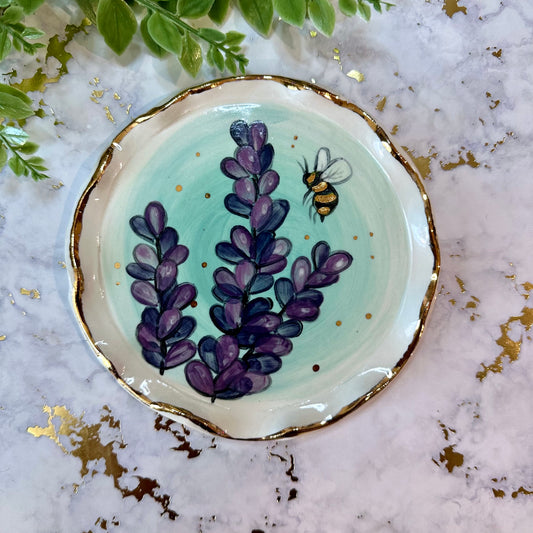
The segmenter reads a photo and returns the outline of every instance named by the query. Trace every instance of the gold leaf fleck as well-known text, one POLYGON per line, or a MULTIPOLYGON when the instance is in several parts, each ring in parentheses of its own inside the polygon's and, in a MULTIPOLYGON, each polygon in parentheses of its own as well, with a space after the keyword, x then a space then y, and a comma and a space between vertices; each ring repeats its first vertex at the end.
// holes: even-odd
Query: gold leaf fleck
POLYGON ((108 105, 104 106, 104 108, 106 115, 106 117, 110 122, 115 123, 115 120, 112 114, 111 113, 108 105))
POLYGON ((61 181, 60 180, 58 184, 53 184, 52 187, 53 189, 57 190, 63 187, 64 185, 65 184, 61 181))
POLYGON ((469 166, 472 168, 476 168, 481 165, 476 161, 474 154, 470 150, 466 152, 466 161, 462 154, 462 149, 458 153, 459 158, 457 161, 445 163, 441 161, 440 164, 441 168, 446 171, 452 170, 460 166, 465 165, 469 166))
POLYGON ((0 336, 0 341, 5 341, 7 337, 6 336, 5 334, 1 335, 0 336))
POLYGON ((467 8, 463 6, 458 6, 459 0, 444 0, 443 9, 448 17, 452 18, 454 14, 459 12, 463 12, 466 16, 467 12, 467 8))
POLYGON ((444 464, 449 473, 452 473, 453 469, 462 466, 464 462, 464 455, 456 451, 455 450, 456 443, 446 447, 442 451, 439 456, 439 461, 444 464))
POLYGON ((377 104, 375 109, 381 112, 383 111, 386 104, 387 98, 385 95, 377 104))
POLYGON ((465 293, 466 289, 465 290, 465 285, 462 279, 460 278, 456 275, 455 278, 460 288, 461 292, 461 293, 465 293))
POLYGON ((430 166, 431 160, 438 156, 437 152, 434 151, 435 147, 433 145, 430 149, 427 156, 416 156, 416 152, 413 150, 411 150, 405 146, 401 146, 405 150, 412 160, 415 167, 416 167, 423 179, 431 179, 431 170, 430 166))
POLYGON ((512 498, 517 498, 517 497, 519 494, 526 495, 530 496, 533 495, 533 490, 531 491, 527 490, 522 486, 516 491, 515 491, 511 494, 512 498))
POLYGON ((113 98, 116 100, 121 100, 121 98, 116 91, 115 93, 114 91, 113 98))
POLYGON ((396 135, 398 131, 399 127, 399 126, 397 123, 396 126, 395 124, 391 130, 391 135, 396 135))
POLYGON ((311 38, 315 38, 317 35, 317 31, 313 30, 312 29, 309 33, 311 38))
POLYGON ((64 269, 68 268, 67 267, 65 262, 63 261, 58 261, 58 264, 64 269))
POLYGON ((365 80, 365 76, 362 72, 355 70, 350 70, 346 75, 351 78, 356 80, 356 81, 360 83, 364 81, 365 80))
POLYGON ((40 299, 40 292, 36 289, 32 289, 30 290, 23 288, 20 289, 20 294, 23 295, 28 295, 32 298, 30 299, 40 299))
POLYGON ((494 489, 493 487, 493 493, 495 498, 501 498, 505 497, 505 493, 503 490, 499 489, 494 489))

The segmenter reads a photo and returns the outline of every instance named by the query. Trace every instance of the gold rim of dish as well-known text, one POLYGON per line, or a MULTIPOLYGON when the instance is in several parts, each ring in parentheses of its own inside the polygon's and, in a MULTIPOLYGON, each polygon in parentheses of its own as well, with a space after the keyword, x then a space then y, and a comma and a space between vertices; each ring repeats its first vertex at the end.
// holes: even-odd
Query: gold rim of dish
POLYGON ((75 313, 97 357, 123 388, 143 403, 158 412, 188 419, 197 426, 215 435, 238 440, 271 440, 286 437, 290 437, 327 426, 339 420, 365 403, 388 385, 405 365, 415 349, 424 330, 431 305, 435 298, 440 268, 440 253, 429 200, 420 177, 413 167, 392 143, 385 132, 372 117, 356 105, 313 84, 276 75, 247 75, 216 80, 184 90, 165 104, 154 108, 137 118, 119 133, 104 153, 90 181, 77 204, 70 233, 70 255, 73 271, 73 304, 75 313), (399 161, 417 186, 424 204, 430 239, 430 245, 434 259, 432 275, 420 308, 419 324, 407 349, 391 370, 390 375, 384 378, 364 395, 344 407, 334 416, 326 420, 303 426, 290 426, 267 436, 245 438, 231 436, 215 424, 186 410, 167 403, 152 401, 143 393, 133 388, 124 381, 112 363, 96 344, 85 319, 83 304, 84 279, 79 256, 79 242, 82 229, 82 221, 84 210, 90 195, 101 179, 114 154, 114 148, 133 128, 190 96, 213 89, 225 84, 241 81, 267 81, 279 83, 288 88, 310 91, 362 117, 388 149, 393 157, 399 161))

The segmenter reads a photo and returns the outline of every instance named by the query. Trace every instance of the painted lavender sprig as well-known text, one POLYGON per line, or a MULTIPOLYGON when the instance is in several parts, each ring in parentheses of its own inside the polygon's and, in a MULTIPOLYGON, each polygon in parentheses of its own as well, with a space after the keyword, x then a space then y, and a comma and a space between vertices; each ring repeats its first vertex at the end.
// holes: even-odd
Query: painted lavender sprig
POLYGON ((137 235, 151 244, 137 244, 133 251, 134 262, 127 265, 126 270, 129 275, 136 279, 131 286, 131 295, 140 303, 146 306, 141 317, 141 322, 137 327, 136 336, 142 347, 142 353, 146 361, 152 365, 158 367, 161 375, 167 369, 179 366, 193 357, 196 352, 196 344, 188 338, 196 328, 195 318, 183 315, 183 310, 193 302, 197 294, 195 286, 189 283, 177 284, 178 266, 187 260, 189 252, 188 247, 178 244, 178 234, 174 228, 166 226, 167 214, 163 206, 158 202, 150 202, 145 210, 144 216, 138 215, 130 218, 130 226, 137 235))
POLYGON ((324 295, 318 290, 338 281, 340 272, 348 268, 352 262, 351 255, 343 251, 331 253, 328 244, 320 241, 313 249, 312 256, 313 266, 306 257, 298 257, 292 266, 291 277, 274 280, 274 275, 285 269, 292 246, 288 239, 276 237, 276 232, 283 223, 289 211, 289 203, 283 199, 273 199, 269 196, 279 185, 279 174, 271 168, 275 149, 267 142, 268 132, 263 122, 247 123, 239 119, 230 126, 230 134, 238 146, 234 156, 223 159, 220 166, 223 174, 234 180, 233 192, 225 198, 225 207, 232 213, 248 220, 250 229, 237 224, 230 232, 230 241, 217 244, 216 253, 218 257, 233 266, 233 271, 226 267, 215 269, 213 294, 220 303, 212 306, 210 312, 212 322, 224 334, 216 340, 213 336, 203 337, 197 346, 201 361, 190 361, 185 368, 186 380, 199 393, 212 398, 231 399, 265 390, 271 383, 270 375, 281 368, 281 358, 291 352, 293 345, 291 339, 301 334, 304 321, 317 320, 324 295), (258 295, 273 288, 281 310, 275 313, 272 300, 258 295), (241 349, 246 353, 240 358, 241 349))

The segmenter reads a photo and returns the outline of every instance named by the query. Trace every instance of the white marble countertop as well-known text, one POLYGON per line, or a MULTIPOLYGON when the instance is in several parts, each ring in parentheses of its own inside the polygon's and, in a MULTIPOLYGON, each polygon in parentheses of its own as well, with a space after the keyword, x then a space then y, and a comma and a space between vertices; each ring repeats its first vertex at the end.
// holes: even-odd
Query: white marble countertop
MULTIPOLYGON (((369 23, 342 21, 330 40, 278 24, 270 40, 248 38, 249 73, 278 74, 315 82, 368 110, 419 166, 433 209, 443 259, 438 295, 419 348, 394 383, 361 408, 330 427, 278 442, 240 442, 207 436, 159 416, 128 395, 94 357, 72 312, 65 245, 75 205, 106 146, 129 121, 181 90, 217 76, 206 66, 193 81, 171 60, 160 62, 134 46, 119 58, 105 48, 93 29, 73 34, 68 46, 67 74, 55 80, 61 66, 53 57, 39 64, 49 83, 41 84, 44 119, 33 118, 26 127, 41 145, 53 178, 38 184, 3 171, 0 177, 0 522, 2 531, 25 532, 321 532, 530 531, 533 512, 533 352, 532 348, 533 232, 531 171, 533 136, 533 6, 530 2, 407 0, 369 23), (365 75, 361 82, 347 75, 352 70, 365 75)), ((66 25, 81 23, 66 2, 39 10, 39 24, 64 39, 66 25)), ((32 77, 36 66, 5 62, 2 72, 18 71, 11 83, 32 77)), ((226 26, 243 24, 230 18, 226 26)))

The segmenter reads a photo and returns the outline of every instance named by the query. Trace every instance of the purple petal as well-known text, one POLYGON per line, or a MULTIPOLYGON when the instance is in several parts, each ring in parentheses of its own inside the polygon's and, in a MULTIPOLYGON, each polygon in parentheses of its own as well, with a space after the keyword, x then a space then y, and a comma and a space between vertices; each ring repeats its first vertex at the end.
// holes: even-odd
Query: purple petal
POLYGON ((160 353, 161 350, 159 341, 156 336, 155 328, 151 325, 142 323, 138 325, 136 333, 137 338, 142 347, 151 352, 160 353))
POLYGON ((154 240, 154 236, 148 226, 144 217, 138 215, 130 218, 130 226, 133 231, 139 236, 151 242, 155 241, 154 240))
POLYGON ((268 195, 272 193, 277 187, 279 183, 280 179, 279 175, 276 171, 270 170, 262 175, 258 182, 259 194, 262 195, 268 195))
POLYGON ((265 264, 261 264, 259 271, 262 273, 276 274, 284 270, 287 264, 287 259, 284 257, 275 255, 270 257, 269 261, 265 264))
POLYGON ((219 372, 223 371, 231 365, 237 358, 239 354, 239 348, 236 339, 228 335, 224 335, 219 338, 216 345, 216 356, 218 364, 219 372))
POLYGON ((266 313, 262 315, 255 316, 247 322, 246 327, 247 330, 260 333, 263 332, 269 332, 275 330, 279 326, 281 322, 281 318, 277 314, 273 313, 266 313))
POLYGON ((274 279, 271 274, 263 273, 257 273, 253 278, 249 286, 249 291, 251 294, 255 294, 267 291, 272 287, 274 283, 274 279))
POLYGON ((152 202, 148 204, 145 210, 144 217, 151 232, 156 236, 157 236, 162 232, 165 227, 166 222, 167 218, 166 212, 164 208, 161 203, 157 202, 152 202))
POLYGON ((353 260, 352 256, 346 252, 336 252, 328 258, 320 269, 321 272, 327 274, 337 274, 347 269, 351 264, 353 260))
POLYGON ((234 226, 231 231, 231 241, 233 245, 238 251, 242 252, 245 256, 250 257, 251 255, 253 243, 253 239, 249 231, 245 227, 241 226, 234 226))
POLYGON ((297 320, 288 320, 280 325, 276 331, 276 333, 282 336, 287 338, 291 337, 296 337, 300 335, 303 329, 303 325, 297 320))
POLYGON ((234 185, 234 192, 238 195, 239 199, 246 203, 251 205, 255 202, 256 198, 256 190, 255 185, 252 179, 248 178, 240 178, 234 185))
POLYGON ((226 321, 230 328, 234 329, 238 328, 241 324, 242 302, 239 300, 229 300, 224 307, 226 321))
POLYGON ((230 127, 230 134, 234 141, 240 146, 244 145, 249 144, 249 128, 247 123, 243 120, 237 120, 232 123, 230 127))
POLYGON ((252 382, 252 386, 248 393, 249 394, 261 392, 270 386, 272 380, 271 380, 270 376, 266 375, 258 374, 251 372, 247 372, 243 377, 248 379, 252 382))
POLYGON ((294 294, 294 287, 291 281, 287 278, 281 278, 276 280, 274 290, 275 290, 276 298, 281 307, 283 307, 290 301, 294 294))
POLYGON ((311 272, 311 264, 309 260, 305 257, 300 257, 295 260, 291 269, 291 276, 294 286, 296 293, 302 291, 311 272))
POLYGON ((287 256, 291 251, 292 247, 291 241, 285 238, 276 239, 274 248, 272 254, 283 256, 287 256))
POLYGON ((241 261, 246 256, 237 250, 235 248, 231 243, 227 242, 221 242, 217 244, 215 250, 218 257, 223 260, 227 262, 235 264, 241 261))
MULTIPOLYGON (((273 232, 277 230, 283 223, 288 213, 290 208, 290 203, 286 200, 275 200, 272 204, 272 210, 271 214, 269 218, 264 225, 258 228, 261 231, 269 231, 273 232)), ((269 198, 267 195, 261 198, 269 198)))
POLYGON ((132 277, 139 280, 153 280, 155 275, 155 269, 147 265, 141 265, 137 263, 131 263, 126 266, 126 272, 132 277))
POLYGON ((156 271, 156 286, 158 291, 162 292, 166 290, 172 286, 176 279, 177 273, 177 268, 176 263, 170 260, 164 260, 158 267, 156 271))
POLYGON ((139 303, 150 306, 154 306, 158 305, 158 296, 156 291, 152 284, 146 281, 134 281, 131 286, 131 294, 139 303))
POLYGON ((282 356, 287 354, 291 351, 293 346, 290 340, 278 335, 271 335, 261 340, 256 344, 255 351, 257 353, 274 355, 278 356, 282 356))
POLYGON ((259 174, 261 170, 261 165, 259 155, 251 146, 243 146, 236 150, 236 158, 239 164, 247 171, 252 174, 259 174))
POLYGON ((168 252, 164 255, 164 259, 172 261, 177 265, 179 265, 186 261, 189 255, 189 251, 187 247, 183 245, 178 245, 167 251, 168 252))
POLYGON ((170 309, 163 312, 160 317, 158 326, 157 335, 158 339, 163 339, 167 337, 174 332, 178 325, 181 319, 181 312, 177 309, 170 309))
POLYGON ((185 339, 173 345, 170 350, 169 350, 165 359, 165 368, 170 368, 175 367, 182 364, 190 359, 195 355, 196 351, 196 346, 194 342, 188 339, 185 339))
POLYGON ((330 248, 328 244, 324 241, 320 241, 313 247, 311 255, 315 269, 320 269, 329 256, 330 248))
POLYGON ((326 274, 319 271, 315 271, 315 272, 311 274, 307 282, 307 287, 318 288, 329 286, 335 283, 339 280, 339 274, 326 274))
POLYGON ((245 218, 249 218, 252 208, 252 206, 240 200, 236 194, 233 193, 226 196, 224 200, 224 204, 227 210, 234 214, 245 218))
POLYGON ((269 196, 263 196, 256 202, 252 209, 250 216, 250 222, 253 228, 260 230, 267 224, 272 214, 272 208, 273 202, 269 196))
POLYGON ((173 248, 177 245, 178 241, 178 233, 174 228, 170 227, 166 227, 163 231, 160 236, 160 242, 161 252, 164 256, 167 251, 173 248))
POLYGON ((251 357, 246 360, 246 363, 249 371, 259 374, 270 374, 276 372, 281 368, 282 364, 280 357, 273 355, 261 355, 257 356, 251 357))
POLYGON ((157 255, 154 249, 150 246, 146 244, 138 244, 133 251, 133 256, 136 262, 143 265, 148 265, 154 268, 154 269, 158 267, 159 261, 157 255))
POLYGON ((217 285, 228 285, 239 286, 235 278, 234 274, 225 267, 220 267, 214 271, 213 276, 214 280, 217 285))
POLYGON ((263 148, 260 153, 261 171, 263 173, 269 168, 272 162, 274 154, 274 150, 272 144, 265 144, 263 148))
POLYGON ((289 318, 300 320, 309 321, 313 321, 318 317, 319 313, 319 308, 315 306, 311 303, 307 301, 294 301, 288 305, 286 309, 286 313, 289 318))
POLYGON ((213 372, 218 373, 218 362, 216 358, 216 348, 217 342, 215 338, 211 336, 205 336, 199 341, 198 348, 198 352, 200 357, 207 365, 213 372))
POLYGON ((254 149, 254 150, 258 151, 262 148, 265 143, 267 139, 268 133, 266 126, 263 122, 253 122, 249 129, 249 136, 250 142, 254 149))
POLYGON ((260 297, 252 300, 247 304, 244 310, 243 317, 248 322, 250 318, 260 313, 266 313, 270 311, 272 307, 272 302, 268 299, 260 297))
POLYGON ((199 361, 193 361, 188 363, 185 369, 186 378, 189 385, 202 394, 211 397, 214 393, 214 382, 210 370, 206 365, 199 361))
POLYGON ((183 309, 192 302, 197 295, 197 291, 194 285, 190 283, 184 283, 177 286, 173 291, 168 301, 167 306, 172 307, 178 309, 183 309))
POLYGON ((141 315, 141 319, 142 323, 149 325, 153 327, 155 332, 159 319, 159 313, 156 308, 152 307, 146 307, 143 311, 141 315))
POLYGON ((228 388, 232 383, 240 378, 245 374, 246 370, 244 364, 240 360, 236 360, 220 374, 215 381, 215 391, 222 391, 228 388))
POLYGON ((222 160, 220 167, 222 172, 228 177, 234 179, 238 179, 248 177, 249 173, 241 166, 235 158, 226 157, 222 160))
POLYGON ((256 269, 253 263, 249 261, 242 261, 236 266, 235 273, 235 278, 239 287, 244 290, 248 285, 256 273, 256 269))

